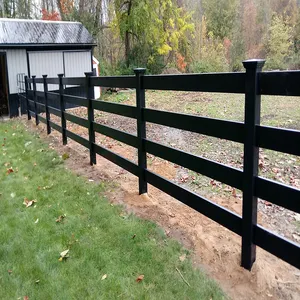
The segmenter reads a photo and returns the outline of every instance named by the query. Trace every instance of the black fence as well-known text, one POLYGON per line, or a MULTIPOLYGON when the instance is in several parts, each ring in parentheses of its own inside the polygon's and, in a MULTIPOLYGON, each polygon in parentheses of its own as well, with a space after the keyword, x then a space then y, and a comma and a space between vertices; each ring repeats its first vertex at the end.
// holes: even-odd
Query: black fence
POLYGON ((27 102, 28 119, 35 117, 37 126, 41 122, 46 123, 48 135, 52 128, 62 133, 63 144, 67 144, 67 138, 72 139, 90 150, 90 164, 96 164, 96 153, 139 177, 139 194, 146 193, 148 183, 161 190, 234 232, 242 237, 242 251, 241 266, 250 270, 256 258, 256 245, 275 255, 294 266, 300 269, 300 245, 257 225, 257 199, 260 198, 300 214, 300 190, 259 176, 258 173, 259 147, 300 156, 300 131, 260 126, 261 95, 275 95, 300 96, 300 71, 278 72, 261 72, 264 60, 250 60, 244 62, 245 73, 192 74, 188 75, 145 75, 145 69, 135 69, 136 76, 106 77, 95 77, 88 73, 82 78, 64 78, 61 74, 56 78, 26 78, 26 94, 22 99, 27 102), (240 93, 245 93, 245 123, 213 119, 145 108, 145 89, 163 90, 240 93), (244 157, 243 170, 235 168, 159 144, 146 138, 146 122, 158 124, 241 143, 244 145, 244 157), (243 206, 242 217, 154 173, 147 169, 146 153, 154 155, 243 191, 243 206), (101 101, 93 99, 93 86, 128 88, 136 88, 136 106, 131 106, 101 101), (94 110, 116 114, 137 120, 137 135, 133 135, 94 122, 94 110), (95 143, 95 131, 138 149, 138 165, 95 143), (66 103, 87 107, 88 111, 87 119, 78 117, 65 111, 66 103), (76 97, 64 94, 64 85, 76 85, 85 87, 87 97, 76 97), (84 138, 66 129, 66 120, 75 123, 88 129, 89 139, 84 138), (48 92, 48 84, 55 84, 59 86, 59 93, 48 92), (54 123, 51 119, 51 113, 61 118, 61 125, 54 123), (49 106, 49 99, 59 102, 59 109, 49 106), (37 91, 36 84, 43 84, 44 92, 37 91), (46 113, 44 118, 38 112, 38 107, 42 108, 46 113), (38 96, 44 99, 43 103, 37 102, 38 96))

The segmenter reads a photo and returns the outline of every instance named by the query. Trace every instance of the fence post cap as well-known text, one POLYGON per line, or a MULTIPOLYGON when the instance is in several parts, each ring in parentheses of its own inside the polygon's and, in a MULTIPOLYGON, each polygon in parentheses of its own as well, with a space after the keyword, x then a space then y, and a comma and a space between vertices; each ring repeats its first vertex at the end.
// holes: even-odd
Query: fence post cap
POLYGON ((251 59, 243 61, 243 66, 247 69, 259 69, 263 68, 264 65, 266 60, 264 59, 251 59))
POLYGON ((48 75, 42 75, 43 78, 47 78, 48 75))
POLYGON ((135 68, 134 71, 135 74, 145 74, 146 70, 146 68, 135 68))
POLYGON ((88 77, 92 76, 95 74, 92 72, 84 72, 85 76, 88 77))
POLYGON ((31 75, 32 79, 36 78, 36 75, 32 75, 32 77, 31 75))
POLYGON ((62 73, 56 75, 59 77, 63 77, 65 75, 62 73))

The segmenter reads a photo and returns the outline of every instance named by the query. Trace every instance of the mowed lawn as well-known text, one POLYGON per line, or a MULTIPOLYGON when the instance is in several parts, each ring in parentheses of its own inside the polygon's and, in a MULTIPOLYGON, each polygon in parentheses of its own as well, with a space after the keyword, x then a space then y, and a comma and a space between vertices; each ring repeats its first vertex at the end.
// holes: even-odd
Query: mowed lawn
POLYGON ((176 242, 166 237, 161 229, 154 224, 128 214, 119 207, 112 205, 104 198, 105 184, 96 184, 79 177, 65 169, 63 160, 34 134, 27 132, 19 120, 0 123, 0 296, 0 300, 13 299, 168 299, 223 299, 227 298, 216 284, 202 272, 193 267, 189 258, 189 253, 176 242), (60 253, 69 250, 65 258, 60 253))

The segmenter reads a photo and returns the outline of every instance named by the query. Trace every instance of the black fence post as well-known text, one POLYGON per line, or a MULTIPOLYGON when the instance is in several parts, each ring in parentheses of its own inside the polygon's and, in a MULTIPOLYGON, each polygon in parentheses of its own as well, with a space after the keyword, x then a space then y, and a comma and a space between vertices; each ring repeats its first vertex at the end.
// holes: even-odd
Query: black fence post
POLYGON ((42 75, 43 79, 44 93, 45 105, 46 117, 47 133, 48 134, 52 133, 51 132, 50 119, 50 115, 48 105, 48 90, 47 75, 42 75))
POLYGON ((28 98, 28 76, 26 76, 24 77, 25 83, 25 90, 26 100, 27 110, 27 114, 28 120, 31 120, 30 109, 28 98))
POLYGON ((241 265, 250 271, 256 258, 256 246, 253 242, 253 237, 254 227, 257 223, 257 198, 254 193, 254 186, 255 178, 258 174, 259 154, 259 147, 256 146, 256 125, 260 125, 261 97, 259 89, 258 75, 264 66, 265 60, 257 59, 244 61, 243 64, 246 69, 246 78, 245 111, 245 135, 244 146, 243 189, 243 209, 242 232, 242 260, 241 265))
POLYGON ((93 72, 87 72, 85 73, 86 79, 85 87, 86 91, 86 97, 88 101, 88 129, 89 133, 90 153, 90 165, 96 164, 96 155, 94 147, 95 141, 95 134, 93 122, 94 122, 94 110, 92 106, 93 92, 93 88, 90 83, 90 77, 93 76, 93 72))
POLYGON ((34 107, 34 111, 35 115, 36 125, 39 125, 38 113, 37 106, 37 101, 36 88, 36 84, 35 80, 36 76, 32 76, 33 86, 33 95, 34 107))
POLYGON ((147 167, 147 159, 146 155, 144 139, 146 138, 146 123, 143 116, 143 110, 145 107, 145 90, 143 87, 143 77, 147 69, 142 68, 138 68, 134 70, 136 77, 136 95, 137 117, 137 136, 139 140, 138 155, 138 165, 140 169, 139 180, 139 194, 147 193, 147 184, 145 176, 145 170, 147 167))
POLYGON ((66 125, 66 121, 65 114, 64 115, 65 110, 64 95, 63 97, 64 92, 64 88, 62 80, 64 75, 65 74, 58 74, 59 80, 59 88, 60 100, 61 118, 62 136, 63 145, 66 145, 67 143, 66 125))

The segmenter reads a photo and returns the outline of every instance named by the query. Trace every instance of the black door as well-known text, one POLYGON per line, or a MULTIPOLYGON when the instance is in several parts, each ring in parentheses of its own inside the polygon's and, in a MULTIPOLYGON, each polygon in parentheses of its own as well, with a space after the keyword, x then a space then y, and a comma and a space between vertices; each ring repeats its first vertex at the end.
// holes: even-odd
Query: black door
POLYGON ((7 72, 6 61, 6 57, 5 53, 0 53, 0 116, 6 116, 9 114, 8 105, 8 89, 7 72))

